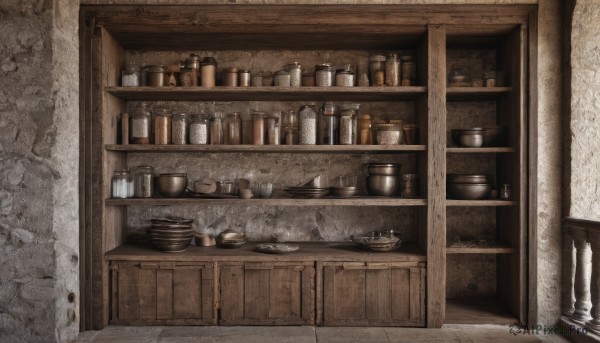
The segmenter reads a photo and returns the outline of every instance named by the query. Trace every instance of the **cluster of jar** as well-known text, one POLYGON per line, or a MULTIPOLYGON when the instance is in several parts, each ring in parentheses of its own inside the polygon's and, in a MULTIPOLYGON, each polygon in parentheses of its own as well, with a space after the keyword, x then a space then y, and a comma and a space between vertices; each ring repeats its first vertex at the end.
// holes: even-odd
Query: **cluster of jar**
POLYGON ((504 87, 506 84, 506 76, 505 72, 492 70, 494 68, 488 65, 484 66, 485 72, 482 74, 476 75, 472 75, 469 69, 462 63, 453 64, 448 76, 448 86, 453 87, 504 87))
POLYGON ((369 56, 369 75, 370 85, 375 86, 413 86, 417 84, 417 66, 415 54, 405 54, 399 55, 395 53, 390 53, 387 57, 381 54, 377 54, 369 56))
POLYGON ((196 86, 201 86, 210 88, 215 86, 217 82, 217 65, 216 60, 212 57, 204 57, 201 62, 199 55, 191 54, 189 57, 182 61, 171 65, 167 67, 161 64, 151 65, 142 65, 136 56, 129 56, 125 61, 125 67, 122 72, 121 83, 122 86, 148 86, 152 87, 175 86, 183 86, 187 87, 196 86))
POLYGON ((111 194, 113 198, 149 198, 153 196, 154 192, 154 184, 153 167, 145 165, 135 167, 131 170, 123 169, 115 170, 111 182, 111 194))

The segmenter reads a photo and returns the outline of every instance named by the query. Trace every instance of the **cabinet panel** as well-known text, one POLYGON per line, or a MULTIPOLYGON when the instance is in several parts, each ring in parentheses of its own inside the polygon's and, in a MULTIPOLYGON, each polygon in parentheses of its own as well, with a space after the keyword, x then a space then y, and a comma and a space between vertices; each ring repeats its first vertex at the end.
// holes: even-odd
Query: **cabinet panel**
POLYGON ((315 273, 314 264, 309 262, 269 262, 259 263, 228 262, 220 264, 219 270, 220 288, 220 324, 231 325, 245 324, 250 325, 280 324, 297 325, 314 324, 314 277, 315 273))
POLYGON ((424 326, 425 317, 425 268, 423 263, 337 263, 325 262, 323 270, 323 325, 356 325, 424 326))
POLYGON ((214 284, 214 269, 212 263, 196 263, 192 264, 117 262, 111 263, 112 293, 112 307, 110 324, 139 325, 198 325, 215 323, 214 284))

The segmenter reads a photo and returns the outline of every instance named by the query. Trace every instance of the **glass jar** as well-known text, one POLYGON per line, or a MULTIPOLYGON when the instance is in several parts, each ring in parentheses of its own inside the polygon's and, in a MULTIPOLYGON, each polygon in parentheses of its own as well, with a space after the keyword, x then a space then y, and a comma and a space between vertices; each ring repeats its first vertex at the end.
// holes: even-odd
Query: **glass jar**
POLYGON ((279 118, 272 116, 264 118, 266 122, 267 144, 272 145, 279 145, 280 141, 280 136, 279 132, 280 128, 279 123, 279 118))
POLYGON ((111 182, 111 192, 112 198, 128 198, 132 196, 131 186, 132 182, 129 170, 115 170, 112 177, 111 182))
POLYGON ((155 110, 154 117, 154 144, 160 145, 164 145, 171 144, 171 135, 172 115, 170 110, 165 108, 160 108, 155 110))
POLYGON ((336 86, 341 87, 353 87, 354 85, 354 73, 351 71, 349 63, 344 66, 344 69, 336 74, 336 86))
POLYGON ((489 71, 484 73, 484 86, 487 87, 496 87, 497 83, 497 76, 496 71, 489 71))
POLYGON ((215 113, 215 115, 210 118, 210 139, 211 145, 219 145, 224 144, 222 115, 219 113, 215 113))
POLYGON ((181 68, 179 74, 179 80, 180 86, 184 87, 188 87, 197 86, 197 70, 191 68, 185 67, 181 68))
POLYGON ((291 76, 289 72, 283 70, 275 73, 274 78, 274 85, 278 87, 290 87, 291 81, 291 76))
POLYGON ((393 53, 390 53, 387 58, 385 66, 385 82, 386 86, 400 86, 400 60, 397 54, 393 53))
POLYGON ((512 197, 512 188, 510 184, 502 184, 500 190, 499 194, 499 198, 505 200, 510 200, 512 197))
POLYGON ((359 137, 359 143, 357 144, 366 145, 372 145, 373 143, 371 126, 372 128, 372 120, 370 115, 368 114, 364 114, 360 116, 359 121, 359 128, 360 132, 359 137))
POLYGON ((130 138, 131 144, 150 144, 151 115, 145 103, 141 103, 134 109, 131 120, 130 138))
POLYGON ((234 67, 225 70, 223 77, 223 86, 233 87, 237 87, 238 85, 238 69, 234 67))
POLYGON ((235 112, 228 115, 227 118, 225 128, 225 144, 233 145, 237 145, 241 144, 241 120, 239 112, 235 112))
POLYGON ((154 192, 154 184, 153 167, 146 165, 135 167, 134 186, 134 196, 138 198, 149 198, 153 196, 154 192))
POLYGON ((472 84, 471 80, 471 76, 467 68, 462 64, 454 64, 448 76, 448 83, 450 87, 470 87, 472 84))
POLYGON ((189 138, 190 144, 209 144, 209 122, 205 115, 198 114, 193 115, 190 123, 189 134, 189 138))
POLYGON ((352 110, 343 110, 340 115, 339 124, 340 128, 339 129, 340 133, 339 140, 339 144, 344 145, 350 145, 355 144, 356 134, 355 130, 356 116, 355 112, 352 110))
POLYGON ((189 122, 188 115, 184 113, 175 113, 172 117, 172 126, 171 124, 172 132, 171 136, 172 144, 183 145, 187 144, 188 138, 188 126, 189 122))
POLYGON ((284 144, 289 145, 296 145, 299 143, 298 140, 298 128, 296 127, 285 127, 284 131, 285 133, 285 140, 284 144))
POLYGON ((418 182, 418 174, 400 174, 400 195, 405 198, 416 197, 419 195, 418 182))
POLYGON ((282 115, 281 125, 282 129, 281 140, 281 144, 285 144, 286 140, 287 128, 296 128, 297 130, 298 124, 298 119, 297 114, 294 110, 286 112, 282 115))
POLYGON ((258 73, 253 73, 251 76, 251 85, 254 87, 259 87, 263 86, 263 73, 261 72, 256 72, 258 73))
POLYGON ((147 70, 147 85, 151 87, 161 87, 166 85, 165 80, 165 76, 166 68, 162 65, 150 65, 147 70))
POLYGON ((334 78, 332 69, 330 64, 317 64, 315 67, 315 74, 316 86, 321 87, 329 87, 333 85, 332 79, 334 78))
POLYGON ((141 67, 139 59, 137 54, 128 54, 125 58, 125 65, 121 75, 121 85, 125 87, 135 87, 140 85, 141 77, 141 67))
POLYGON ((286 71, 289 72, 290 76, 290 86, 293 87, 300 87, 302 83, 302 73, 301 64, 297 62, 295 62, 291 64, 288 64, 285 68, 286 71))
POLYGON ((259 111, 255 111, 252 116, 252 144, 257 145, 265 145, 265 116, 266 118, 265 112, 259 111))
POLYGON ((386 56, 377 54, 379 55, 371 55, 369 58, 369 79, 371 83, 371 86, 384 86, 385 82, 385 74, 386 56))
POLYGON ((216 60, 212 57, 205 57, 201 63, 201 86, 209 88, 215 87, 216 83, 216 71, 217 65, 216 60))
POLYGON ((400 56, 401 64, 401 86, 415 86, 417 83, 417 70, 416 57, 413 55, 404 55, 400 56))
POLYGON ((250 85, 250 71, 245 69, 243 69, 239 71, 239 76, 238 74, 239 80, 239 86, 242 87, 249 87, 250 85))
POLYGON ((299 128, 299 144, 304 145, 315 145, 317 141, 317 116, 315 111, 308 105, 303 105, 300 109, 298 116, 299 128))
POLYGON ((339 128, 338 124, 337 107, 332 103, 328 103, 323 104, 321 108, 320 115, 319 128, 319 137, 318 137, 320 145, 334 145, 339 144, 339 128))

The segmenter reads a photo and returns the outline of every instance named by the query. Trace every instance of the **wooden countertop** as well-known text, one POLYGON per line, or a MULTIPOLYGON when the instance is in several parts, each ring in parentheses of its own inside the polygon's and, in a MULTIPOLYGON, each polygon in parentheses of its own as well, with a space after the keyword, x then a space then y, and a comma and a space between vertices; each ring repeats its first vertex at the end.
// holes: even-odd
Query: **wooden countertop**
POLYGON ((125 244, 105 253, 105 260, 174 262, 211 261, 267 261, 271 262, 284 261, 308 261, 313 260, 334 262, 338 261, 361 262, 426 262, 426 254, 420 250, 416 244, 412 243, 403 244, 398 250, 387 252, 374 252, 362 250, 356 247, 350 242, 295 242, 290 244, 300 245, 300 250, 296 252, 287 254, 270 254, 253 251, 258 242, 249 242, 240 248, 230 249, 215 247, 199 247, 191 244, 185 252, 175 253, 169 253, 156 250, 149 245, 141 245, 125 244))

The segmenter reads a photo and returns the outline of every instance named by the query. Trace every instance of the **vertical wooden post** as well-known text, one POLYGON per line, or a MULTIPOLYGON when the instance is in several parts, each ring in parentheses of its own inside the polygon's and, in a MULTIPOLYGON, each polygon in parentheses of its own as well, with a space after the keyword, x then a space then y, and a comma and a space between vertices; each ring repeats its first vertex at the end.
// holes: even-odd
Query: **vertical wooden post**
POLYGON ((445 309, 446 259, 445 251, 446 241, 446 185, 445 181, 446 173, 446 32, 445 27, 431 24, 428 28, 428 163, 427 171, 428 175, 428 191, 427 238, 428 242, 427 255, 427 327, 440 328, 444 323, 445 309))
POLYGON ((592 250, 592 262, 591 266, 592 270, 590 287, 591 297, 591 315, 592 319, 586 323, 587 327, 596 332, 600 332, 600 232, 591 230, 588 234, 592 250))
POLYGON ((574 312, 574 304, 575 300, 574 293, 575 263, 575 252, 574 243, 570 228, 566 227, 563 231, 563 253, 562 251, 563 258, 562 273, 563 277, 561 299, 561 307, 563 315, 571 316, 574 312))
POLYGON ((574 289, 576 301, 575 302, 575 310, 572 316, 573 320, 583 324, 584 323, 591 318, 590 313, 591 302, 590 295, 590 282, 591 250, 586 236, 586 232, 582 229, 574 230, 574 239, 576 251, 576 265, 574 289))

